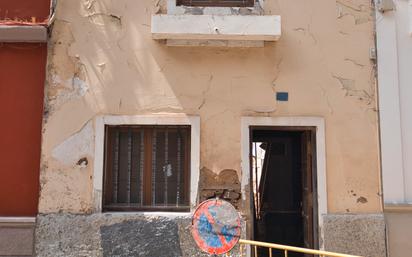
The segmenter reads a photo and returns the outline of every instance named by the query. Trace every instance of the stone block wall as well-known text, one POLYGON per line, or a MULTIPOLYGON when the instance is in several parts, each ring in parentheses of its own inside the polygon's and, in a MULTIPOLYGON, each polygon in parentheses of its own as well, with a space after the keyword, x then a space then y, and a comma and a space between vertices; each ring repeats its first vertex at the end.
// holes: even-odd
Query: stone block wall
POLYGON ((36 232, 36 255, 40 257, 49 257, 108 256, 167 256, 171 257, 190 256, 207 256, 198 251, 190 233, 190 227, 191 221, 189 216, 167 217, 146 216, 137 214, 101 214, 85 215, 63 214, 48 214, 39 216, 36 232))
MULTIPOLYGON (((178 257, 205 257, 210 255, 201 252, 193 240, 191 233, 191 215, 175 215, 163 216, 136 214, 127 214, 101 213, 88 215, 62 214, 49 214, 39 215, 36 230, 36 241, 35 246, 36 256, 43 257, 113 256, 178 257)), ((324 250, 366 257, 386 257, 386 235, 384 218, 382 214, 329 214, 324 216, 324 222, 322 228, 324 250)), ((240 256, 237 248, 232 251, 231 256, 240 256)))
POLYGON ((323 232, 324 244, 325 250, 367 257, 386 257, 386 240, 385 223, 383 214, 329 214, 324 216, 323 232))
MULTIPOLYGON (((35 249, 37 257, 91 257, 108 256, 129 257, 133 256, 152 257, 206 257, 210 255, 201 252, 194 241, 191 234, 191 215, 177 215, 163 216, 136 214, 111 214, 78 215, 72 214, 49 214, 39 215, 36 230, 36 238, 35 249)), ((238 256, 238 251, 235 247, 232 256, 238 256)))

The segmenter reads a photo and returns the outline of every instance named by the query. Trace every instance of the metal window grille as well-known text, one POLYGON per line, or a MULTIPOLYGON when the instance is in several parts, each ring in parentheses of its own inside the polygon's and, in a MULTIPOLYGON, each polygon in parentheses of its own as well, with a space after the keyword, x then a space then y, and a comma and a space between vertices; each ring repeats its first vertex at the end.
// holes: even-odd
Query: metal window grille
POLYGON ((151 210, 189 211, 190 147, 190 126, 106 126, 105 153, 103 210, 110 211, 151 210))

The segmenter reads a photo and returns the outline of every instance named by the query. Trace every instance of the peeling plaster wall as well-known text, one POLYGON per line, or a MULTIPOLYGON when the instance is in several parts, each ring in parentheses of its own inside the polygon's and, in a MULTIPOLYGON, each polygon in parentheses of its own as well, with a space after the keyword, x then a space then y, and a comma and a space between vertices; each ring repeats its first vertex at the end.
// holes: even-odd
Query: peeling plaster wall
MULTIPOLYGON (((240 121, 242 116, 309 116, 324 117, 326 126, 326 165, 328 210, 321 228, 321 243, 326 249, 365 252, 365 256, 381 256, 385 253, 382 217, 369 214, 382 212, 379 172, 375 75, 374 63, 369 60, 369 48, 374 46, 374 31, 373 8, 368 0, 327 0, 305 1, 271 0, 264 1, 264 14, 277 14, 282 16, 282 38, 278 41, 259 48, 189 47, 172 47, 151 39, 150 22, 152 13, 167 13, 167 1, 93 0, 59 0, 57 7, 56 20, 51 30, 49 50, 43 130, 40 211, 36 232, 36 250, 38 256, 54 256, 58 254, 66 256, 113 254, 116 237, 107 236, 113 231, 153 236, 157 231, 146 232, 138 230, 153 221, 147 216, 126 215, 120 219, 114 219, 108 214, 93 213, 93 177, 96 129, 95 118, 102 115, 125 115, 181 113, 200 116, 200 162, 199 199, 203 200, 213 195, 222 195, 229 198, 241 211, 246 222, 250 219, 248 188, 241 189, 241 133, 240 121), (289 102, 276 102, 275 93, 289 91, 289 102), (78 224, 79 242, 70 238, 71 228, 74 223, 78 224), (358 221, 367 223, 374 229, 371 233, 358 229, 358 221), (380 247, 364 248, 370 242, 376 243, 380 247), (350 237, 354 233, 365 240, 359 243, 357 237, 350 237), (243 197, 238 193, 242 190, 247 193, 243 197), (340 228, 334 231, 336 223, 340 228)), ((203 256, 190 244, 186 245, 181 242, 190 242, 189 221, 171 217, 168 222, 156 223, 160 230, 170 225, 176 235, 170 238, 170 251, 177 251, 175 256, 203 256)), ((120 254, 126 256, 139 249, 126 242, 120 254)), ((249 15, 239 9, 236 15, 249 15)))
POLYGON ((374 46, 373 10, 368 0, 328 0, 306 1, 267 0, 264 5, 265 13, 282 15, 282 37, 277 43, 268 43, 262 48, 168 47, 165 43, 151 40, 150 20, 152 13, 165 12, 165 1, 104 0, 100 1, 60 0, 58 4, 49 47, 49 52, 42 154, 40 213, 64 212, 83 213, 92 211, 93 130, 93 118, 100 114, 125 115, 164 113, 183 113, 201 116, 201 179, 209 174, 218 174, 224 170, 234 170, 240 177, 240 116, 322 116, 326 121, 328 211, 332 213, 368 213, 381 211, 377 130, 377 118, 374 65, 369 58, 369 48, 374 46), (275 102, 276 91, 289 91, 289 102, 275 102))

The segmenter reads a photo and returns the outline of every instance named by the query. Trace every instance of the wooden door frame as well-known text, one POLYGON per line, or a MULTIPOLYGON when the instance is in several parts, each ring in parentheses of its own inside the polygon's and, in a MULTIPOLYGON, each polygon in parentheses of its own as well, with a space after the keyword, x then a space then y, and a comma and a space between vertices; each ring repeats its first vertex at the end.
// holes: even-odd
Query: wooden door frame
MULTIPOLYGON (((314 145, 316 151, 314 156, 316 161, 313 162, 316 175, 312 181, 316 181, 317 207, 316 209, 317 213, 317 235, 314 241, 318 244, 319 249, 323 249, 323 234, 321 228, 323 224, 323 217, 327 212, 327 201, 326 178, 326 160, 325 137, 325 126, 324 119, 320 117, 241 117, 241 153, 242 161, 241 165, 242 169, 242 177, 241 184, 243 199, 249 202, 250 208, 248 215, 253 215, 252 210, 253 204, 251 196, 250 183, 251 183, 250 164, 250 128, 255 126, 262 127, 276 127, 276 129, 283 127, 289 129, 294 126, 296 130, 301 130, 308 127, 314 127, 314 132, 316 141, 314 145)), ((253 224, 248 224, 246 234, 250 239, 253 234, 253 224)))
MULTIPOLYGON (((250 126, 249 129, 250 136, 249 137, 250 147, 250 151, 252 151, 253 135, 253 131, 272 131, 277 132, 281 131, 290 132, 309 132, 311 139, 311 152, 316 154, 316 127, 310 126, 250 126)), ((313 217, 312 218, 313 248, 318 248, 318 223, 316 218, 318 213, 317 206, 317 200, 316 165, 316 155, 312 154, 311 156, 312 160, 311 163, 310 172, 313 190, 314 194, 312 196, 312 213, 313 217)), ((253 196, 253 182, 250 183, 251 199, 253 196)), ((252 166, 252 162, 250 162, 250 177, 252 177, 253 168, 252 166)), ((304 139, 300 138, 302 145, 304 139)), ((252 206, 255 201, 251 200, 252 206)))

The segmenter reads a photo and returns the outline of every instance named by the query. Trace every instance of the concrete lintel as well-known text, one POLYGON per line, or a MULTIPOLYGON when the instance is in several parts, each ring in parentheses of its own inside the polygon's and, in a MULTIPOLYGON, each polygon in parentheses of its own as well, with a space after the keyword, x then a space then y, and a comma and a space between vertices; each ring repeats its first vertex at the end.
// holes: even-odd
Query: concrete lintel
POLYGON ((0 25, 0 42, 47 42, 47 28, 43 26, 16 26, 0 25))
POLYGON ((152 15, 152 37, 155 39, 172 39, 195 40, 232 40, 255 41, 277 41, 281 35, 281 17, 276 15, 264 16, 258 16, 252 15, 248 16, 234 15, 166 15, 152 15))

